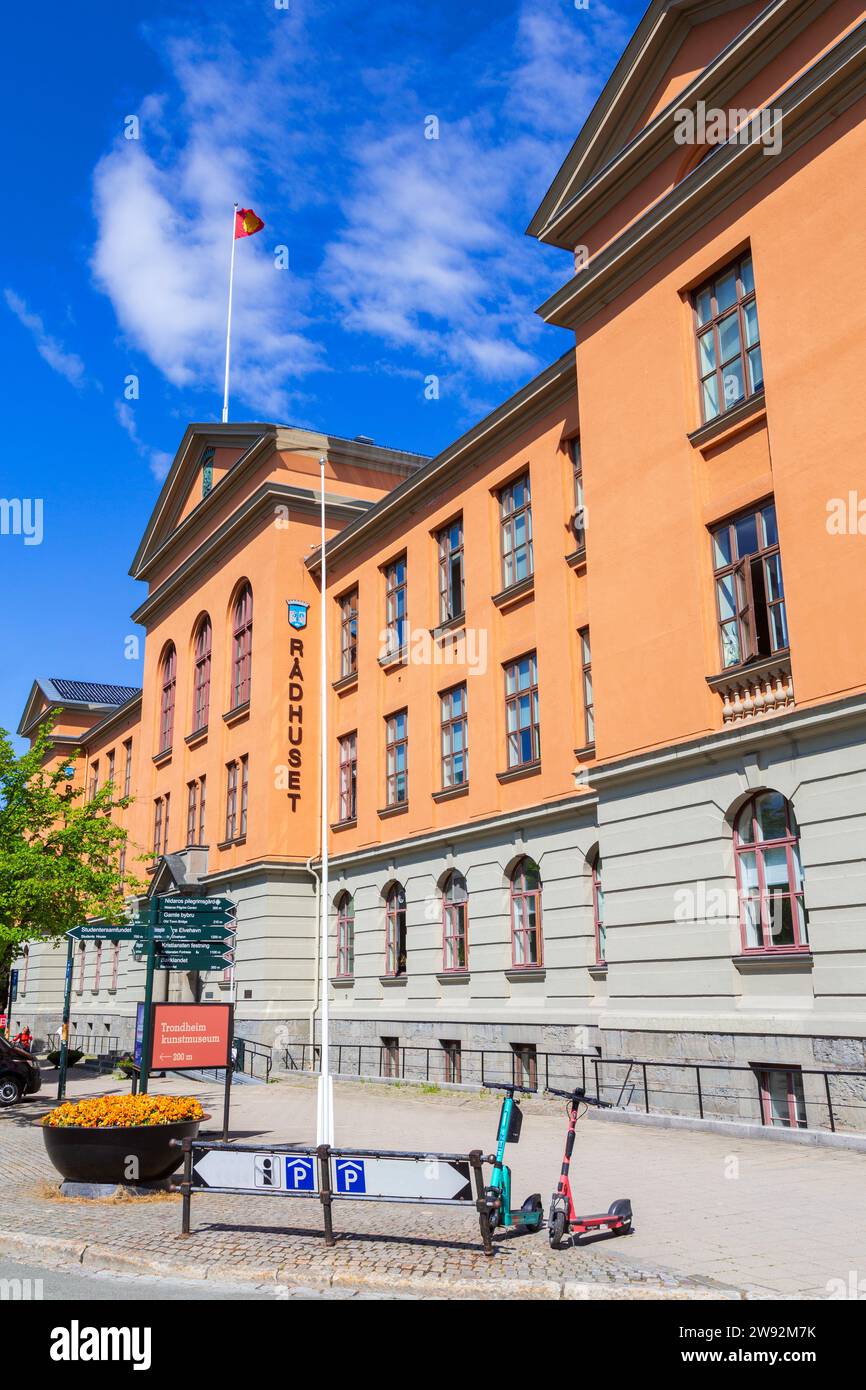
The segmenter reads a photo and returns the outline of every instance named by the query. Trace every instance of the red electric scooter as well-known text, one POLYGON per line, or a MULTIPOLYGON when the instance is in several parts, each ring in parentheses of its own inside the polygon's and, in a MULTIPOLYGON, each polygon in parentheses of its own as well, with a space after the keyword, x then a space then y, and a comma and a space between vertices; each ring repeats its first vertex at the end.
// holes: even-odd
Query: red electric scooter
POLYGON ((611 1108, 609 1103, 585 1094, 583 1087, 568 1091, 546 1087, 546 1093, 568 1099, 567 1112, 569 1119, 564 1157, 557 1190, 552 1197, 548 1221, 549 1244, 552 1249, 559 1249, 566 1231, 578 1236, 593 1231, 606 1231, 610 1234, 628 1234, 631 1229, 633 1213, 630 1199, 618 1199, 612 1203, 607 1213, 581 1216, 576 1213, 569 1173, 576 1132, 577 1119, 586 1112, 581 1106, 595 1105, 601 1108, 611 1108))

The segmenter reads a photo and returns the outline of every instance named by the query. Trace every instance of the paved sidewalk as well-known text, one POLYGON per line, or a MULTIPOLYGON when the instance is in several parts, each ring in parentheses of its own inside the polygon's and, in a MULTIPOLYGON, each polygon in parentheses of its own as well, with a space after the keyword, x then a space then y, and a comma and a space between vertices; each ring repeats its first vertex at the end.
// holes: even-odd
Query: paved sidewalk
MULTIPOLYGON (((572 1172, 584 1211, 605 1210, 614 1197, 631 1196, 635 1212, 635 1234, 550 1252, 545 1232, 519 1237, 500 1232, 492 1260, 483 1255, 474 1211, 346 1202, 335 1206, 336 1248, 324 1247, 321 1207, 315 1201, 202 1194, 192 1198, 193 1234, 181 1238, 179 1197, 112 1203, 73 1202, 50 1196, 57 1179, 34 1123, 50 1106, 51 1091, 0 1116, 0 1249, 11 1258, 195 1278, 423 1292, 455 1297, 699 1297, 778 1296, 822 1298, 861 1267, 866 1200, 864 1154, 780 1145, 767 1141, 596 1121, 592 1113, 580 1122, 572 1172)), ((420 1093, 415 1088, 339 1082, 336 1088, 337 1141, 352 1146, 461 1150, 493 1148, 499 1099, 461 1092, 420 1093)), ((232 1112, 232 1136, 258 1142, 312 1142, 316 1083, 301 1076, 264 1087, 236 1087, 232 1112)), ((546 1208, 558 1173, 565 1131, 564 1113, 552 1100, 528 1100, 521 1143, 508 1151, 517 1199, 540 1190, 546 1208)), ((171 1077, 154 1082, 154 1091, 197 1094, 215 1119, 220 1115, 220 1087, 171 1077)), ((76 1076, 70 1098, 126 1089, 119 1083, 76 1076)))

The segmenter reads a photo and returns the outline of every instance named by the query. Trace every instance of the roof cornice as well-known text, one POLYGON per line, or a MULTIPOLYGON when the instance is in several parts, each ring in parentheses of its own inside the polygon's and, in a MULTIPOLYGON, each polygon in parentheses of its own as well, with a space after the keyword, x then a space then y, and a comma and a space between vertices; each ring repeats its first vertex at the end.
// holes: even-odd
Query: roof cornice
MULTIPOLYGON (((620 133, 637 123, 687 34, 694 26, 694 21, 701 22, 742 6, 746 0, 652 0, 527 228, 527 234, 546 240, 545 230, 571 196, 621 149, 620 133)), ((773 0, 773 3, 789 3, 789 0, 773 0)))
MULTIPOLYGON (((536 419, 577 393, 573 351, 569 350, 452 444, 374 505, 366 515, 356 520, 328 542, 326 548, 328 559, 346 559, 357 553, 368 540, 392 525, 396 518, 443 488, 449 480, 467 467, 482 461, 520 434, 536 419)), ((311 572, 318 573, 322 552, 318 549, 307 558, 306 563, 311 572)))
POLYGON ((297 427, 258 423, 221 426, 192 424, 186 430, 130 569, 132 577, 144 580, 181 545, 192 531, 199 527, 240 488, 252 468, 271 453, 298 453, 316 459, 323 454, 331 461, 402 476, 421 466, 427 457, 297 427), (184 481, 197 465, 201 449, 209 445, 219 446, 248 441, 247 447, 208 493, 181 521, 178 517, 186 497, 184 481), (154 538, 163 525, 170 530, 162 543, 155 547, 154 538))
POLYGON ((659 114, 623 146, 611 149, 608 159, 581 183, 573 176, 574 192, 551 212, 549 220, 532 233, 541 241, 570 250, 584 238, 584 229, 600 220, 676 148, 673 138, 677 112, 687 109, 701 99, 709 106, 724 108, 730 100, 824 10, 832 4, 834 0, 772 0, 659 114))
POLYGON ((117 722, 121 722, 136 711, 140 711, 142 700, 142 693, 140 692, 128 700, 122 705, 115 708, 111 713, 87 730, 80 741, 85 748, 94 738, 100 736, 117 722))
MULTIPOLYGON (((205 564, 212 562, 222 549, 259 523, 264 513, 272 513, 274 503, 280 503, 295 512, 318 516, 321 504, 320 491, 269 481, 264 483, 189 555, 148 597, 131 616, 134 622, 146 624, 163 612, 205 564)), ((372 505, 368 500, 325 493, 326 515, 331 519, 351 522, 372 505)))
POLYGON ((723 143, 665 196, 589 262, 587 266, 537 309, 544 322, 575 329, 622 293, 677 246, 769 174, 863 94, 863 72, 866 67, 866 19, 772 100, 772 110, 785 133, 780 152, 768 160, 759 140, 746 145, 723 143))

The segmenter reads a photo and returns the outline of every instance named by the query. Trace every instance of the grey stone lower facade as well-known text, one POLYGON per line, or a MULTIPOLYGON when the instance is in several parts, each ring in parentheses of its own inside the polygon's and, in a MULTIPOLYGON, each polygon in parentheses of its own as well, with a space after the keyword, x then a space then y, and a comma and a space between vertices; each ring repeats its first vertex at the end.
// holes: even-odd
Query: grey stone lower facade
MULTIPOLYGON (((598 1082, 606 1099, 676 1113, 766 1119, 768 1092, 785 1085, 794 1116, 802 1106, 809 1126, 846 1128, 866 1128, 866 1064, 866 702, 858 699, 752 722, 679 748, 640 756, 593 773, 593 791, 568 801, 333 859, 328 892, 332 913, 330 961, 332 1064, 345 1074, 399 1074, 434 1084, 476 1084, 488 1080, 526 1079, 566 1086, 577 1079, 598 1082), (763 789, 783 794, 796 815, 809 931, 808 952, 749 955, 740 935, 733 823, 745 799, 763 789), (538 865, 542 884, 542 961, 536 970, 513 969, 509 875, 524 855, 538 865), (462 874, 468 890, 468 968, 456 973, 444 970, 442 888, 451 872, 462 874), (395 882, 406 892, 406 967, 396 978, 386 973, 386 897, 395 882), (337 977, 336 909, 343 893, 354 903, 354 961, 350 979, 337 977), (591 862, 601 852, 607 966, 596 963, 591 862)), ((236 1032, 273 1048, 274 1066, 311 1064, 311 1043, 318 1039, 317 876, 300 864, 259 864, 225 877, 202 875, 209 892, 229 894, 237 902, 236 1032)), ((142 968, 124 960, 111 998, 85 987, 73 997, 73 1032, 119 1035, 128 1047, 143 980, 142 968)), ((13 1011, 13 1028, 26 1021, 40 1038, 58 1025, 65 953, 33 947, 26 990, 13 1011)), ((202 979, 203 999, 227 998, 228 981, 213 976, 202 979)))

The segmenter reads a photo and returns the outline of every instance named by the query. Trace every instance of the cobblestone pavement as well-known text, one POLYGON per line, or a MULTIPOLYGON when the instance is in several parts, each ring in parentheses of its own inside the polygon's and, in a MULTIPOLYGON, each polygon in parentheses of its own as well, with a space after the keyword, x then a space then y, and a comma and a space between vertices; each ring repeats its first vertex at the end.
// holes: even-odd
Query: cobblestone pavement
MULTIPOLYGON (((846 1281, 862 1262, 862 1232, 866 1215, 863 1154, 795 1147, 725 1136, 582 1120, 572 1173, 588 1210, 604 1210, 616 1196, 633 1198, 636 1234, 551 1252, 544 1231, 527 1236, 498 1233, 493 1259, 483 1255, 475 1211, 347 1202, 334 1205, 336 1247, 323 1245, 321 1208, 316 1200, 200 1194, 192 1198, 193 1234, 181 1237, 179 1196, 98 1204, 52 1197, 58 1177, 48 1161, 36 1122, 51 1104, 44 1094, 0 1115, 0 1248, 8 1258, 222 1281, 358 1289, 479 1297, 691 1297, 779 1296, 826 1297, 833 1277, 846 1281)), ((413 1088, 344 1083, 337 1086, 337 1140, 352 1146, 458 1150, 493 1146, 499 1099, 456 1092, 423 1095, 413 1088)), ((231 1132, 252 1142, 311 1142, 314 1123, 315 1083, 302 1077, 264 1087, 236 1087, 231 1132)), ((530 1100, 520 1145, 508 1151, 518 1199, 539 1190, 546 1206, 558 1172, 565 1130, 564 1115, 548 1101, 530 1100)), ((196 1093, 215 1118, 220 1112, 220 1088, 173 1077, 154 1082, 154 1091, 196 1093)), ((76 1077, 71 1097, 124 1089, 120 1083, 76 1077)))

